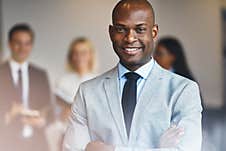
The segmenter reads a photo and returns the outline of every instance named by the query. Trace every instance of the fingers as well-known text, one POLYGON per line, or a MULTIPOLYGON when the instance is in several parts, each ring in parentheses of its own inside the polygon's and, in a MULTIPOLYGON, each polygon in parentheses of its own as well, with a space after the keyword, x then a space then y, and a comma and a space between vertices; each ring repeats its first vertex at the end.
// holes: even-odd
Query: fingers
POLYGON ((86 147, 86 151, 114 151, 114 146, 108 145, 103 142, 99 141, 92 141, 94 142, 90 142, 86 147))
POLYGON ((41 116, 40 112, 36 110, 25 109, 23 110, 22 110, 21 114, 24 116, 31 117, 35 117, 33 118, 37 117, 36 118, 42 117, 41 116))
POLYGON ((172 127, 166 131, 166 136, 170 138, 179 137, 181 137, 184 133, 184 129, 180 127, 172 127))
POLYGON ((95 151, 99 150, 99 146, 103 145, 103 142, 99 141, 91 141, 93 142, 89 142, 86 147, 85 151, 95 151))
POLYGON ((45 119, 36 117, 28 117, 24 116, 24 118, 23 116, 21 120, 24 125, 29 125, 33 127, 41 128, 42 127, 45 125, 45 119))
POLYGON ((22 112, 23 108, 22 104, 17 104, 19 103, 14 102, 12 105, 10 112, 13 116, 18 114, 22 114, 20 113, 22 112))
POLYGON ((167 129, 161 137, 160 142, 160 147, 164 148, 165 147, 175 147, 180 142, 181 138, 184 134, 184 128, 180 127, 175 126, 177 125, 172 125, 171 127, 167 129))

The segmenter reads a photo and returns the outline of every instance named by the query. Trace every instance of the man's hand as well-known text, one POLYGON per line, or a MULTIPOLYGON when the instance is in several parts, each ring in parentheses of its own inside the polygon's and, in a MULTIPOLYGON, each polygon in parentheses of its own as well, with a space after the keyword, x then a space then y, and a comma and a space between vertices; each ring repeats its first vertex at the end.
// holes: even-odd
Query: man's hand
POLYGON ((171 127, 167 129, 161 137, 160 139, 159 148, 172 148, 177 146, 180 141, 180 139, 183 135, 184 133, 184 129, 176 126, 177 125, 172 125, 171 127))
POLYGON ((100 141, 94 141, 89 143, 88 143, 86 147, 85 151, 114 151, 115 147, 110 145, 108 145, 100 141))
POLYGON ((11 123, 11 121, 12 121, 18 116, 22 114, 20 113, 22 113, 24 109, 22 105, 23 104, 13 103, 11 108, 10 109, 5 115, 5 122, 7 125, 11 123))
MULTIPOLYGON (((167 129, 161 137, 160 139, 159 148, 172 148, 177 146, 180 141, 180 139, 183 135, 184 133, 184 129, 174 125, 167 129)), ((114 151, 115 147, 110 145, 108 145, 100 141, 92 141, 94 142, 90 142, 86 147, 85 151, 114 151)))
POLYGON ((31 117, 29 116, 24 116, 22 119, 22 123, 25 125, 29 125, 33 127, 42 128, 44 126, 45 126, 46 121, 44 117, 40 116, 31 117))

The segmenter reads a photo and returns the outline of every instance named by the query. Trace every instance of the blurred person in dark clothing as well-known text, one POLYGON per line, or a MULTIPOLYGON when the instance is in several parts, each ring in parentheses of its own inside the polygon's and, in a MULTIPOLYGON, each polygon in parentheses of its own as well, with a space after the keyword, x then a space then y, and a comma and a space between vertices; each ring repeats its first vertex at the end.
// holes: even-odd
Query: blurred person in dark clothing
POLYGON ((180 42, 180 41, 175 38, 171 37, 166 37, 159 40, 156 46, 156 49, 154 55, 155 60, 164 68, 173 72, 180 75, 192 80, 195 81, 194 77, 193 77, 192 73, 189 68, 184 52, 183 48, 180 42))
MULTIPOLYGON (((183 46, 179 40, 173 37, 165 37, 158 40, 154 53, 154 58, 158 63, 160 65, 164 68, 170 71, 187 78, 194 81, 198 82, 194 77, 191 71, 187 62, 187 61, 183 46)), ((206 108, 204 103, 203 102, 203 98, 201 94, 200 93, 201 97, 202 105, 204 109, 206 108)))
MULTIPOLYGON (((166 69, 195 81, 195 79, 192 74, 187 63, 183 48, 180 42, 176 38, 170 37, 166 37, 159 40, 156 46, 156 50, 155 51, 154 56, 156 60, 160 65, 166 69)), ((201 97, 202 102, 204 109, 202 116, 203 114, 202 126, 203 124, 203 134, 202 151, 221 151, 220 147, 224 145, 221 143, 222 137, 223 132, 222 132, 225 121, 225 117, 222 112, 218 111, 214 111, 206 109, 203 102, 203 98, 201 97)))
POLYGON ((0 150, 9 151, 47 151, 47 144, 45 139, 44 130, 47 123, 51 118, 51 93, 46 72, 42 69, 39 68, 28 62, 28 58, 31 52, 33 46, 34 40, 34 33, 30 26, 26 24, 15 24, 10 30, 8 34, 8 45, 11 51, 11 56, 8 61, 0 65, 0 116, 1 120, 0 125, 0 150))

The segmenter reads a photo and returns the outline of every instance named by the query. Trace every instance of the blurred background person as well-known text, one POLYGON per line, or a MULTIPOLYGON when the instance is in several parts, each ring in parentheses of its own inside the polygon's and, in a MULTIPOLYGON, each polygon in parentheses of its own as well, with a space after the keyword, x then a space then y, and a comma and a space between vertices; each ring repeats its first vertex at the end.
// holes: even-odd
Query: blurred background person
MULTIPOLYGON (((179 40, 173 37, 165 37, 160 39, 159 39, 158 43, 157 41, 156 49, 154 53, 154 57, 156 60, 162 67, 175 73, 195 81, 195 79, 191 72, 187 63, 187 59, 186 59, 183 47, 179 40)), ((204 108, 203 113, 203 119, 202 123, 203 127, 203 140, 202 151, 217 151, 219 150, 217 146, 221 146, 216 144, 213 140, 218 140, 220 145, 220 134, 216 132, 219 131, 223 128, 219 128, 223 125, 221 124, 223 120, 218 120, 224 118, 220 117, 224 114, 218 114, 220 115, 216 116, 217 114, 205 109, 205 107, 202 108, 204 108), (215 114, 214 116, 211 114, 215 114), (214 123, 214 125, 212 124, 210 123, 214 123)), ((202 100, 202 106, 204 106, 203 102, 203 98, 201 96, 202 100)))
POLYGON ((56 81, 56 87, 55 91, 57 106, 57 115, 58 119, 52 124, 47 128, 47 135, 51 151, 61 151, 62 149, 61 147, 63 139, 64 134, 66 130, 68 117, 69 117, 71 104, 73 103, 74 96, 80 84, 81 83, 94 77, 95 76, 94 71, 95 66, 96 62, 95 56, 95 52, 94 48, 92 44, 87 38, 81 37, 79 38, 74 39, 70 45, 67 56, 67 72, 61 77, 56 81))
MULTIPOLYGON (((184 49, 181 43, 177 38, 173 37, 164 37, 160 39, 159 39, 156 45, 156 48, 154 52, 154 58, 158 63, 160 65, 164 68, 170 71, 187 78, 194 81, 198 82, 194 77, 191 71, 187 62, 187 61, 184 49)), ((204 103, 203 102, 203 98, 201 94, 200 93, 203 108, 205 109, 204 103)))
POLYGON ((187 60, 184 52, 183 47, 179 41, 179 40, 173 37, 166 37, 162 38, 157 42, 156 49, 154 53, 154 57, 157 62, 164 68, 173 72, 189 79, 195 81, 195 80, 191 72, 187 63, 187 60))
POLYGON ((74 40, 72 42, 69 47, 68 53, 67 56, 67 70, 65 74, 56 81, 56 92, 57 96, 59 96, 65 101, 72 104, 73 98, 81 82, 83 82, 92 78, 95 76, 94 71, 96 59, 95 58, 95 52, 94 48, 92 44, 88 39, 82 37, 74 40))
POLYGON ((47 144, 44 133, 44 128, 48 121, 51 110, 51 93, 47 75, 45 71, 37 67, 29 62, 28 59, 32 50, 34 42, 34 33, 30 26, 26 24, 17 24, 12 27, 8 33, 8 45, 11 51, 11 56, 8 61, 7 61, 0 66, 0 116, 1 120, 0 125, 0 150, 9 151, 17 150, 18 151, 47 151, 47 144))

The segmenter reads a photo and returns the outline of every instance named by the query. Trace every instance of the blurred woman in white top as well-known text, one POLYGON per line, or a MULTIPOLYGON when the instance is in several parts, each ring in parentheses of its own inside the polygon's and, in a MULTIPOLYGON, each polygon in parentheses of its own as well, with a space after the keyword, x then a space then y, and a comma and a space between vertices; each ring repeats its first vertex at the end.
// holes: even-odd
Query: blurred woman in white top
POLYGON ((66 130, 68 117, 69 117, 71 104, 73 103, 73 100, 78 88, 81 83, 94 77, 95 76, 94 71, 96 61, 95 56, 95 52, 94 48, 92 44, 88 39, 84 38, 78 38, 74 40, 73 40, 69 48, 67 58, 67 70, 68 70, 62 77, 57 80, 55 92, 57 105, 57 110, 56 108, 58 120, 48 127, 47 131, 47 135, 49 142, 50 150, 53 151, 60 151, 64 134, 66 130))
POLYGON ((68 103, 71 104, 73 101, 74 96, 80 84, 81 83, 94 77, 95 57, 95 52, 93 47, 91 43, 88 39, 84 38, 79 38, 72 41, 72 42, 69 48, 68 54, 67 57, 67 64, 68 72, 57 81, 56 86, 56 95, 68 103))

